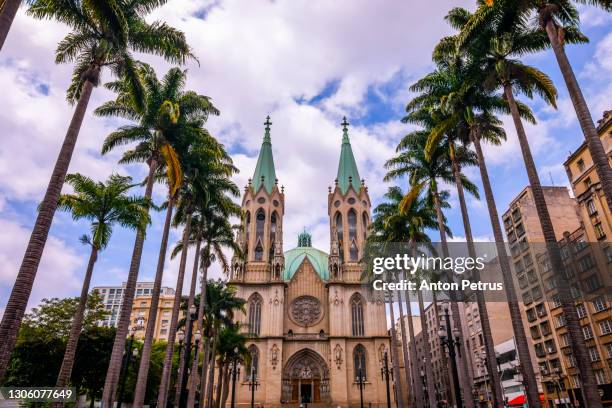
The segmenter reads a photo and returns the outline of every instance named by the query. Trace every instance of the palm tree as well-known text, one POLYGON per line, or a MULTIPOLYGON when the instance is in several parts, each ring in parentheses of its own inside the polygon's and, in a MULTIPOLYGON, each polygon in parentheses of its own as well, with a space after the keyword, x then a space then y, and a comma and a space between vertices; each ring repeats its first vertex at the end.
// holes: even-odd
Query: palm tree
MULTIPOLYGON (((234 316, 236 311, 244 311, 245 300, 237 297, 235 288, 229 286, 225 283, 221 281, 212 281, 206 283, 206 294, 203 325, 205 336, 212 338, 211 353, 207 356, 205 353, 202 366, 202 382, 200 390, 200 407, 206 406, 211 407, 212 401, 212 394, 214 379, 214 369, 215 357, 219 348, 219 339, 220 333, 223 327, 228 327, 234 325, 234 316)), ((199 306, 200 297, 196 296, 195 304, 199 306)))
POLYGON ((547 38, 552 48, 567 88, 590 153, 608 203, 608 207, 612 209, 612 169, 600 138, 598 134, 583 94, 565 50, 565 44, 573 41, 568 41, 568 37, 576 34, 579 23, 579 14, 575 4, 588 4, 596 6, 608 11, 612 11, 612 2, 608 0, 579 1, 561 0, 523 0, 517 1, 497 0, 487 5, 480 6, 471 18, 462 34, 462 40, 466 40, 473 35, 480 35, 482 27, 489 25, 493 21, 502 21, 504 30, 514 31, 518 28, 524 29, 523 23, 534 13, 538 16, 540 29, 547 38))
POLYGON ((90 257, 85 275, 80 299, 76 310, 61 367, 56 383, 56 387, 65 387, 69 381, 74 361, 78 339, 81 331, 91 278, 98 253, 108 245, 115 224, 132 229, 144 230, 150 222, 150 218, 148 214, 148 200, 138 196, 130 196, 126 194, 133 186, 131 178, 112 174, 105 183, 97 182, 80 174, 68 174, 65 181, 74 188, 75 194, 60 195, 58 209, 70 211, 74 220, 85 219, 91 221, 91 236, 84 235, 80 238, 82 242, 90 246, 90 257))
MULTIPOLYGON (((564 265, 557 247, 557 240, 525 131, 520 118, 519 106, 514 97, 514 92, 521 92, 531 98, 534 93, 540 94, 547 103, 555 106, 556 92, 553 84, 545 74, 534 68, 523 64, 515 58, 527 52, 544 48, 546 44, 546 38, 537 30, 531 30, 511 19, 512 24, 508 24, 506 20, 499 22, 488 19, 485 24, 481 24, 482 36, 471 36, 473 44, 466 42, 458 42, 471 52, 482 64, 485 85, 489 88, 502 87, 514 121, 536 209, 553 270, 563 271, 564 265), (496 40, 489 40, 491 33, 496 40)), ((575 305, 569 294, 569 288, 566 279, 559 279, 559 292, 563 298, 562 307, 566 319, 570 343, 578 364, 586 400, 589 406, 601 406, 596 379, 588 355, 588 350, 582 332, 575 305)), ((570 19, 564 22, 568 24, 563 30, 567 42, 574 43, 586 41, 585 37, 580 34, 570 19)), ((463 30, 469 32, 474 17, 463 11, 463 30)), ((571 3, 566 3, 567 11, 571 11, 571 3)), ((466 33, 460 33, 460 37, 466 33)))
MULTIPOLYGON (((150 2, 145 0, 110 0, 81 2, 42 0, 32 0, 28 12, 35 17, 43 19, 55 19, 65 23, 73 29, 59 44, 56 53, 56 63, 74 62, 73 80, 67 92, 68 102, 77 104, 67 131, 36 219, 29 242, 0 326, 0 337, 4 340, 0 346, 0 380, 4 375, 30 294, 58 202, 59 197, 93 88, 99 84, 101 70, 106 67, 115 75, 124 77, 135 95, 142 95, 142 86, 137 74, 137 65, 130 52, 135 51, 157 54, 172 62, 183 63, 191 54, 183 33, 161 22, 147 23, 144 17, 165 1, 150 2)), ((0 15, 0 47, 18 6, 13 0, 5 4, 0 15)))
POLYGON ((20 5, 22 1, 20 0, 2 0, 0 3, 0 51, 3 46, 13 21, 15 17, 20 5))
MULTIPOLYGON (((203 134, 201 127, 210 114, 219 114, 207 97, 191 92, 184 92, 185 73, 177 68, 170 69, 161 82, 157 78, 154 72, 149 66, 142 64, 139 68, 139 73, 144 86, 144 103, 136 103, 138 99, 125 79, 110 83, 106 86, 117 93, 117 98, 102 105, 96 110, 96 114, 102 116, 116 116, 127 119, 134 123, 122 127, 108 136, 103 144, 102 152, 106 153, 125 144, 136 143, 135 147, 123 153, 120 163, 146 162, 149 168, 149 174, 146 181, 145 196, 151 197, 154 180, 163 178, 168 184, 170 197, 167 218, 171 216, 171 211, 175 195, 182 182, 183 172, 176 147, 185 145, 184 139, 195 134, 210 139, 203 134), (159 177, 158 173, 162 173, 165 168, 165 177, 159 177)), ((103 400, 109 403, 114 398, 129 321, 144 239, 144 234, 137 234, 125 292, 125 301, 122 305, 121 315, 107 374, 103 400)), ((146 336, 141 365, 149 365, 151 347, 150 340, 146 336)), ((162 277, 156 273, 156 284, 153 289, 158 303, 162 277)), ((156 321, 150 318, 147 327, 149 333, 149 326, 156 321)), ((140 382, 137 391, 145 392, 140 382)), ((163 244, 160 253, 166 250, 163 244)), ((158 308, 152 308, 155 314, 158 308)))
POLYGON ((221 355, 221 359, 225 362, 223 370, 223 391, 221 395, 219 406, 225 408, 230 389, 230 382, 229 369, 232 361, 243 361, 247 360, 249 353, 245 345, 247 338, 243 332, 241 332, 241 326, 235 323, 231 325, 225 326, 220 333, 220 341, 219 354, 221 355))
MULTIPOLYGON (((456 134, 450 133, 451 137, 444 138, 445 132, 450 130, 449 124, 453 123, 448 115, 434 109, 430 105, 436 103, 438 99, 436 95, 424 94, 416 97, 408 105, 408 114, 402 120, 407 123, 415 123, 424 127, 426 132, 410 134, 400 142, 399 148, 407 148, 414 151, 417 161, 431 162, 425 166, 429 166, 437 160, 447 160, 450 167, 450 173, 443 174, 446 179, 450 177, 457 187, 468 244, 468 248, 473 254, 471 231, 468 218, 466 223, 467 210, 464 197, 464 189, 475 197, 479 198, 477 187, 461 172, 461 166, 476 164, 473 152, 460 145, 455 144, 456 134)), ((443 215, 440 206, 435 204, 436 183, 432 187, 432 183, 436 178, 431 174, 409 167, 403 170, 399 167, 395 169, 398 175, 404 174, 408 170, 415 170, 411 173, 412 181, 411 191, 403 199, 402 206, 409 207, 412 201, 418 197, 425 186, 429 186, 430 201, 434 200, 438 221, 438 229, 440 233, 443 255, 448 256, 448 246, 446 242, 446 232, 443 227, 443 215)), ((472 384, 470 380, 471 375, 465 358, 459 358, 458 362, 462 392, 464 396, 471 395, 472 384)), ((458 304, 454 299, 454 295, 451 291, 451 311, 454 327, 461 332, 461 319, 458 304)), ((472 398, 465 398, 465 404, 467 408, 471 408, 473 404, 472 398)), ((400 166, 392 161, 390 166, 400 166)), ((465 349, 460 355, 465 356, 465 349)), ((462 342, 459 347, 464 348, 462 342)))
MULTIPOLYGON (((235 184, 228 178, 238 170, 233 165, 230 158, 221 145, 212 141, 207 132, 203 131, 203 135, 209 136, 198 139, 188 138, 180 149, 186 176, 180 191, 176 218, 177 222, 184 222, 183 242, 187 242, 189 238, 192 218, 198 203, 206 204, 210 195, 213 191, 229 193, 237 196, 239 191, 235 184)), ((158 406, 165 406, 169 383, 172 358, 174 346, 174 335, 177 326, 179 309, 179 299, 175 299, 173 311, 169 329, 169 336, 160 385, 160 390, 158 396, 158 406)), ((176 292, 181 293, 185 274, 188 245, 182 247, 176 287, 176 292)), ((177 389, 181 388, 182 377, 179 370, 178 384, 177 389)))
MULTIPOLYGON (((134 122, 122 127, 108 136, 103 147, 103 154, 128 143, 137 143, 136 147, 123 154, 121 163, 146 162, 149 167, 149 180, 155 180, 157 173, 161 172, 166 177, 156 177, 165 181, 168 186, 168 199, 166 207, 166 215, 153 288, 149 318, 146 329, 134 397, 134 406, 141 407, 144 402, 153 336, 158 308, 170 226, 178 189, 182 182, 182 169, 177 149, 184 144, 183 140, 189 135, 201 133, 201 127, 206 121, 209 115, 219 115, 218 111, 211 102, 209 97, 185 90, 186 72, 178 68, 171 68, 160 81, 152 68, 143 63, 139 69, 144 87, 144 103, 142 107, 133 102, 139 98, 134 94, 126 81, 120 80, 107 84, 107 87, 117 93, 116 99, 107 102, 95 110, 95 114, 102 116, 117 116, 134 122)), ((204 135, 213 144, 212 138, 204 135)))
MULTIPOLYGON (((221 205, 210 205, 200 211, 199 217, 194 217, 192 238, 190 244, 196 243, 196 251, 194 263, 194 273, 196 273, 196 267, 198 258, 202 272, 202 281, 200 298, 205 300, 199 304, 197 322, 202 322, 204 315, 204 306, 206 299, 205 283, 207 279, 208 269, 215 260, 219 260, 223 271, 227 276, 230 268, 228 260, 223 252, 224 248, 231 249, 235 254, 240 254, 240 249, 234 238, 233 227, 227 219, 232 215, 236 216, 240 214, 240 207, 226 197, 222 197, 221 205), (203 243, 205 248, 200 249, 203 243)), ((197 363, 200 350, 196 349, 193 363, 189 380, 189 391, 186 404, 191 407, 194 403, 197 380, 197 363)), ((181 250, 182 242, 179 242, 175 249, 176 253, 181 250)), ((209 347, 209 340, 207 336, 205 348, 209 347)), ((200 343, 199 348, 204 347, 200 343)), ((208 349, 203 355, 207 355, 208 349)), ((206 357, 203 364, 206 365, 206 357)))

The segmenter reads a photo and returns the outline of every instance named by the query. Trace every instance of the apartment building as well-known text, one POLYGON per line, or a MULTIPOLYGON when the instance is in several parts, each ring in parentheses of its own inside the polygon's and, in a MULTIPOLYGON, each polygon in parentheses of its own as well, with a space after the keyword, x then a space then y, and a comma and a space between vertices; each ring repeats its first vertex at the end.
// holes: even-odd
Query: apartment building
MULTIPOLYGON (((606 200, 590 154, 585 141, 576 151, 570 154, 564 165, 573 192, 578 204, 587 242, 610 242, 612 238, 612 213, 606 200)), ((598 123, 597 130, 605 150, 612 166, 612 110, 604 112, 603 118, 598 123)))
MULTIPOLYGON (((156 319, 154 334, 153 338, 156 340, 167 340, 168 338, 170 323, 174 302, 175 294, 175 290, 167 291, 168 288, 163 288, 167 290, 161 293, 158 305, 156 319)), ((139 339, 144 338, 147 324, 150 314, 151 301, 152 297, 150 293, 144 293, 140 295, 136 294, 133 304, 130 321, 130 329, 134 329, 135 337, 139 339)), ((184 317, 184 313, 180 313, 179 320, 184 317)))
MULTIPOLYGON (((97 291, 101 296, 106 310, 109 311, 109 315, 103 320, 98 323, 102 326, 111 327, 117 327, 120 312, 126 286, 126 282, 123 282, 121 286, 98 286, 93 288, 92 291, 97 291)), ((136 286, 135 299, 139 296, 150 296, 153 289, 153 282, 137 282, 136 286)), ((161 292, 162 296, 174 296, 175 290, 169 287, 162 287, 161 292)))
POLYGON ((518 294, 522 300, 521 307, 528 335, 532 340, 535 355, 539 369, 546 405, 550 407, 565 407, 578 406, 582 399, 575 359, 571 353, 565 320, 557 291, 558 278, 568 279, 571 283, 571 292, 577 302, 578 311, 594 370, 602 392, 602 399, 607 400, 610 393, 610 367, 601 360, 609 357, 607 346, 612 353, 612 345, 606 346, 607 342, 612 342, 612 323, 610 319, 609 304, 605 291, 608 286, 610 268, 600 244, 589 245, 583 216, 585 209, 578 199, 571 198, 565 187, 544 187, 544 193, 565 266, 565 276, 561 277, 553 271, 547 256, 539 222, 529 186, 514 200, 502 217, 512 256, 518 294))

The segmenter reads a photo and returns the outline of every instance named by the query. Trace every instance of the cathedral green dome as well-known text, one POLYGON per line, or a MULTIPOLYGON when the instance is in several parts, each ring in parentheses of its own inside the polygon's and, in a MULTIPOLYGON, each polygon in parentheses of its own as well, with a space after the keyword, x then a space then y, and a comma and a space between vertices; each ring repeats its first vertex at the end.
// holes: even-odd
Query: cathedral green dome
POLYGON ((291 280, 294 275, 306 257, 318 274, 321 279, 325 281, 329 279, 328 264, 328 254, 318 249, 308 246, 310 247, 299 247, 289 250, 284 253, 285 259, 285 269, 283 275, 283 280, 291 280))

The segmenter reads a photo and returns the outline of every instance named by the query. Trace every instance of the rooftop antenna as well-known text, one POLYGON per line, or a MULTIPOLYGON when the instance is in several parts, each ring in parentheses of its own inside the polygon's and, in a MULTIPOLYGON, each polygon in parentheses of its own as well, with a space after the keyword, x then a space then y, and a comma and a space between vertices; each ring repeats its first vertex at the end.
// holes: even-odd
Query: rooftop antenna
POLYGON ((549 170, 549 176, 551 181, 551 185, 554 187, 555 186, 554 181, 552 175, 552 174, 549 170))

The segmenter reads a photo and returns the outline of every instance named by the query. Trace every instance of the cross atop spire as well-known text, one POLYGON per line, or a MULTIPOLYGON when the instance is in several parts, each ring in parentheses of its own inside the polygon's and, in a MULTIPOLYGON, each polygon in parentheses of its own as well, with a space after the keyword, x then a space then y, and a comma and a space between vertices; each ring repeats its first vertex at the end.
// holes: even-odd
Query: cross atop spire
POLYGON ((341 124, 343 132, 343 143, 349 142, 348 135, 348 129, 349 123, 346 118, 346 116, 344 116, 341 124))
POLYGON ((264 122, 265 128, 264 143, 269 142, 271 143, 270 132, 270 127, 272 123, 270 119, 270 118, 269 114, 266 118, 266 121, 264 122))
POLYGON ((346 194, 350 185, 352 185, 356 193, 360 191, 360 179, 350 142, 348 131, 349 124, 345 116, 341 124, 343 132, 340 160, 338 169, 337 178, 342 194, 346 194))

